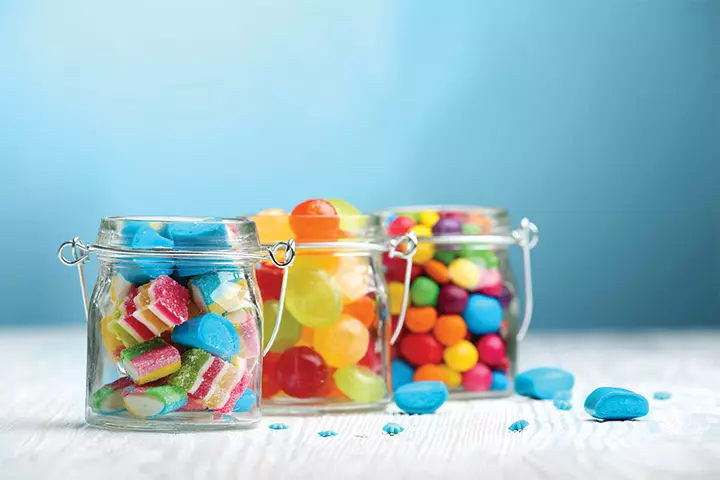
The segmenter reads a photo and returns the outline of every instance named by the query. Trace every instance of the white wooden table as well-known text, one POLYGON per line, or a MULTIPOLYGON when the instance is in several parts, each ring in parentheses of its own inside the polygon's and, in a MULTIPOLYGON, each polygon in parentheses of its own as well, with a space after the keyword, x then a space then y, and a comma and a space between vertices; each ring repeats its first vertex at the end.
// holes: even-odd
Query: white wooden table
POLYGON ((571 478, 683 479, 720 478, 720 331, 687 333, 561 334, 531 334, 521 348, 520 368, 544 365, 562 366, 576 375, 572 412, 557 411, 550 402, 515 398, 446 404, 437 414, 426 416, 403 416, 393 407, 381 413, 303 417, 265 417, 260 428, 250 431, 182 434, 120 433, 88 428, 83 421, 83 392, 85 365, 84 330, 76 328, 55 330, 0 330, 2 385, 0 389, 0 479, 173 479, 182 478, 215 479, 313 478, 320 479, 405 479, 458 477, 544 479, 571 478), (649 397, 652 412, 645 419, 629 422, 595 422, 583 411, 582 404, 590 390, 601 385, 624 386, 649 397), (395 437, 386 436, 381 429, 390 420, 407 428, 395 437), (526 419, 531 425, 521 433, 510 432, 507 427, 517 419, 526 419), (652 393, 659 390, 672 392, 671 400, 653 401, 652 393), (274 431, 267 428, 273 421, 289 424, 289 430, 274 431), (340 436, 324 438, 317 435, 320 430, 335 430, 340 436))

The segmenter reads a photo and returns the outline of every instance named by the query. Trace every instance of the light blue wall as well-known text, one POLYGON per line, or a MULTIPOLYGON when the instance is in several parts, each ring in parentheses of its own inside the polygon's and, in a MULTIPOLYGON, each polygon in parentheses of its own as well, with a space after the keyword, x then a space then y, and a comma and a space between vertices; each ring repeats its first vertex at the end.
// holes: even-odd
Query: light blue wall
POLYGON ((310 196, 341 196, 367 210, 395 204, 430 203, 496 204, 510 207, 516 221, 527 214, 541 227, 542 239, 535 253, 537 328, 719 325, 720 321, 720 195, 720 2, 712 0, 520 0, 312 2, 128 2, 5 0, 0 3, 0 202, 2 213, 2 323, 82 322, 75 272, 60 265, 54 254, 59 243, 75 235, 92 240, 101 216, 144 213, 232 215, 268 207, 289 207, 310 196))

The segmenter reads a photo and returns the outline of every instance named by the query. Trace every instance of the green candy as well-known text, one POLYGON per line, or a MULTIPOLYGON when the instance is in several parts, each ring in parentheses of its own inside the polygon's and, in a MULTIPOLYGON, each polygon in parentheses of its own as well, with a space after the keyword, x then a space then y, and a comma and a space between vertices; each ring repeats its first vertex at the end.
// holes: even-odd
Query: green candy
POLYGON ((462 225, 462 233, 466 235, 478 235, 482 234, 483 230, 483 228, 479 225, 474 224, 470 223, 466 223, 462 225))
POLYGON ((460 256, 471 260, 485 269, 493 269, 499 267, 499 262, 497 256, 493 250, 484 250, 473 248, 481 245, 479 244, 469 244, 463 246, 460 252, 460 256))
POLYGON ((353 365, 344 367, 338 368, 333 375, 334 380, 338 389, 352 400, 356 402, 368 403, 378 401, 387 396, 387 387, 384 378, 364 366, 353 365))
MULTIPOLYGON (((283 312, 280 327, 274 342, 270 350, 272 352, 279 353, 295 345, 300 338, 302 331, 302 327, 294 317, 290 313, 286 307, 283 312)), ((278 301, 269 300, 264 302, 263 307, 263 347, 266 347, 275 325, 279 305, 278 301)))
POLYGON ((454 250, 436 250, 434 258, 439 261, 448 266, 457 256, 458 252, 454 250))
POLYGON ((436 306, 440 289, 439 285, 432 280, 426 277, 420 277, 413 281, 410 290, 410 295, 414 306, 436 306))

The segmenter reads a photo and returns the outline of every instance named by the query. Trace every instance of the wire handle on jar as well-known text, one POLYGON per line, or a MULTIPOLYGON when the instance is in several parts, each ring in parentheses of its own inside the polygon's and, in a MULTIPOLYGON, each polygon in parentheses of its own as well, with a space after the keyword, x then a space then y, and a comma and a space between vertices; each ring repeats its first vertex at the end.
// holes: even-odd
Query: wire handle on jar
POLYGON ((533 292, 531 262, 530 250, 537 245, 539 238, 539 234, 538 227, 527 218, 523 218, 518 229, 512 232, 512 236, 522 251, 523 263, 523 279, 525 286, 525 303, 523 317, 517 336, 517 341, 521 342, 526 335, 531 323, 534 305, 533 302, 533 292))
POLYGON ((267 248, 271 260, 277 267, 283 269, 283 276, 278 304, 278 309, 273 330, 263 353, 264 358, 270 350, 278 334, 282 318, 285 300, 288 277, 288 269, 293 263, 296 255, 294 239, 290 239, 286 242, 278 242, 272 247, 267 248), (281 262, 276 255, 278 249, 284 248, 284 255, 281 262))
POLYGON ((415 232, 410 233, 394 238, 388 243, 388 254, 390 258, 398 257, 406 260, 406 267, 404 279, 404 285, 401 310, 397 324, 391 338, 390 343, 392 346, 396 342, 404 325, 406 313, 407 313, 412 267, 412 258, 417 251, 418 241, 415 232), (406 244, 407 246, 404 251, 399 248, 406 244))

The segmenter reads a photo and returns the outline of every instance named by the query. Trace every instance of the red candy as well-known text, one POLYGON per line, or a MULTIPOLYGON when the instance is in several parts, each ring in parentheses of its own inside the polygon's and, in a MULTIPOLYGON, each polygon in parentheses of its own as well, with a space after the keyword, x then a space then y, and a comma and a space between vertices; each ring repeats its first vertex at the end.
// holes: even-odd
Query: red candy
POLYGON ((500 365, 505 357, 506 351, 505 343, 503 341, 497 334, 490 334, 481 336, 477 343, 477 347, 480 361, 490 366, 496 366, 500 365))
POLYGON ((292 347, 281 354, 277 366, 277 379, 284 392, 291 396, 298 398, 307 398, 315 396, 320 392, 329 378, 328 366, 320 355, 308 346, 292 347))
POLYGON ((281 269, 267 266, 262 267, 257 269, 256 273, 258 285, 260 289, 262 297, 264 301, 271 300, 279 300, 280 296, 283 273, 281 269))
POLYGON ((277 367, 281 354, 269 353, 263 358, 262 369, 262 398, 269 398, 281 391, 281 387, 277 379, 277 367))
POLYGON ((426 333, 417 334, 415 333, 408 333, 401 340, 399 349, 402 356, 406 361, 412 365, 417 366, 428 364, 438 364, 442 362, 444 348, 432 334, 426 333))
POLYGON ((340 234, 340 218, 336 209, 330 202, 322 199, 312 199, 303 202, 296 206, 291 213, 290 218, 290 225, 297 238, 301 240, 331 240, 339 238, 340 234))
POLYGON ((378 354, 375 350, 375 346, 373 342, 369 342, 367 351, 365 355, 357 364, 365 366, 371 370, 376 373, 380 373, 382 366, 382 360, 378 354))
POLYGON ((485 391, 489 390, 492 383, 492 370, 484 364, 478 363, 468 371, 462 374, 462 384, 466 391, 485 391))
POLYGON ((396 218, 388 225, 387 232, 390 236, 397 236, 405 234, 415 225, 415 221, 408 217, 400 216, 396 218))
POLYGON ((438 312, 441 314, 461 314, 463 313, 468 302, 469 296, 468 292, 462 288, 452 284, 448 284, 441 287, 438 298, 438 312))

